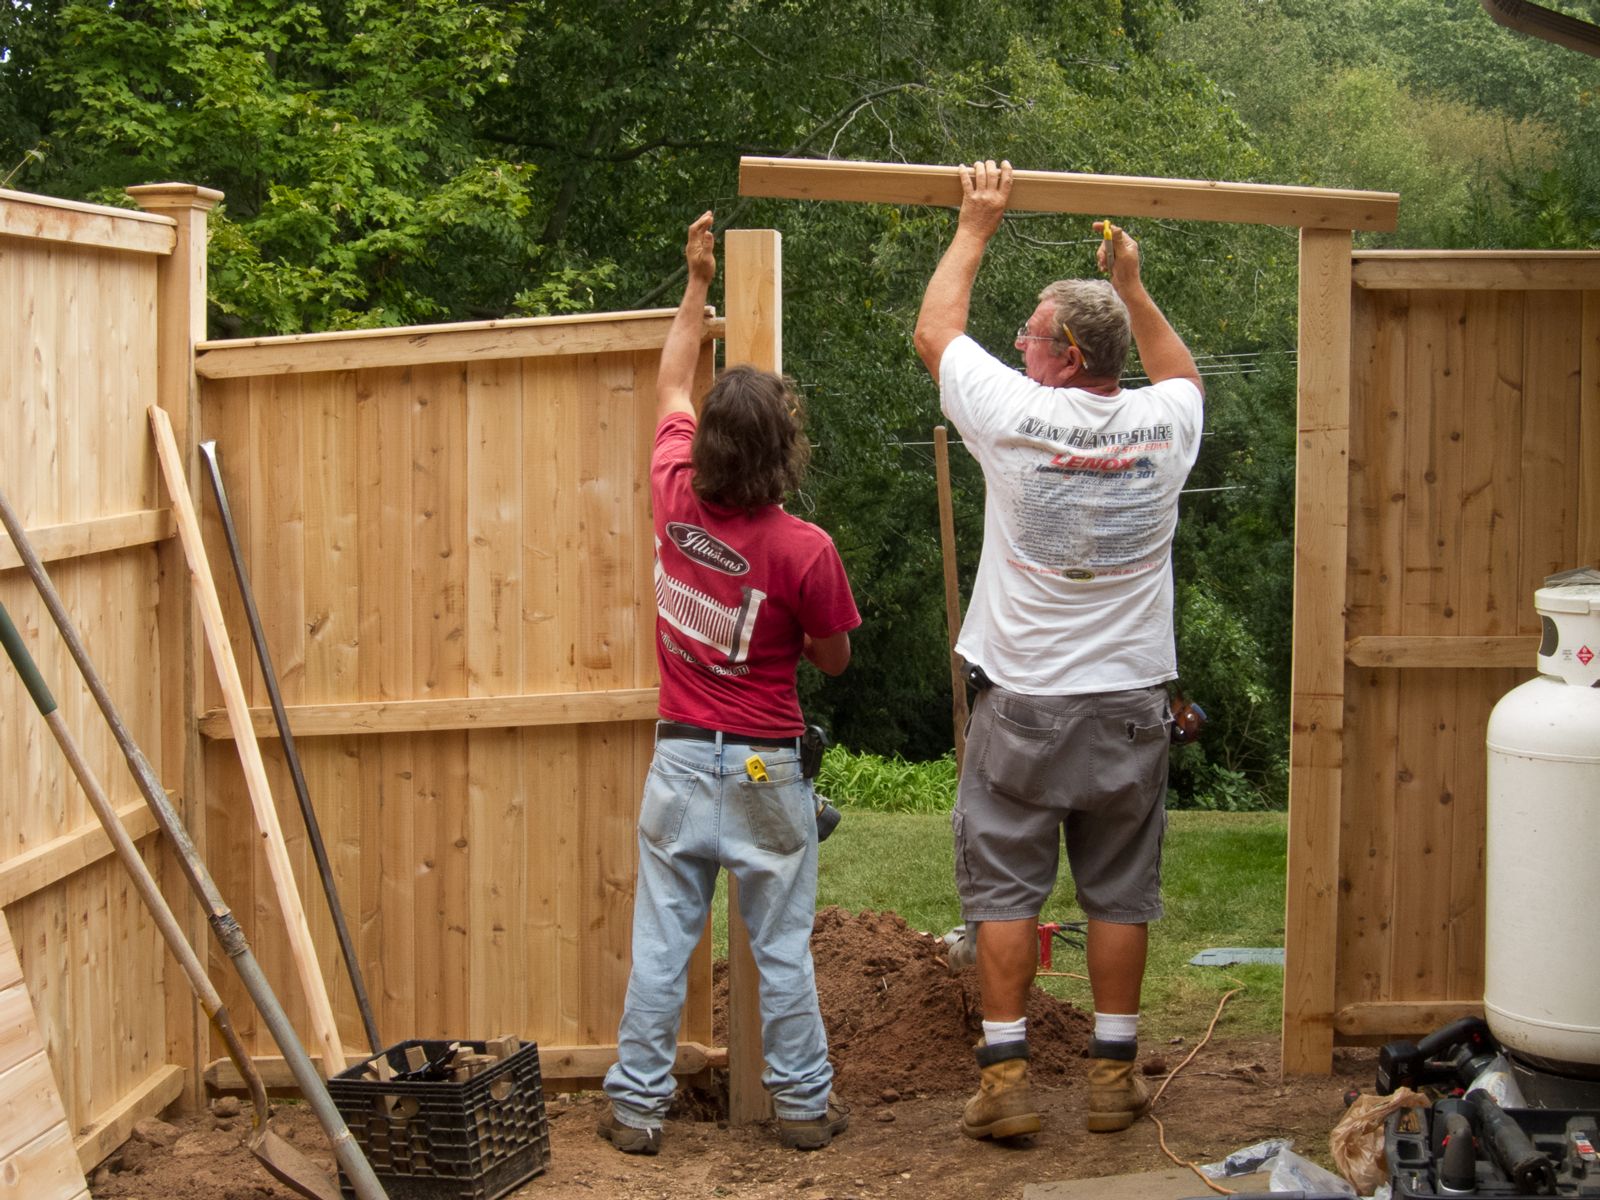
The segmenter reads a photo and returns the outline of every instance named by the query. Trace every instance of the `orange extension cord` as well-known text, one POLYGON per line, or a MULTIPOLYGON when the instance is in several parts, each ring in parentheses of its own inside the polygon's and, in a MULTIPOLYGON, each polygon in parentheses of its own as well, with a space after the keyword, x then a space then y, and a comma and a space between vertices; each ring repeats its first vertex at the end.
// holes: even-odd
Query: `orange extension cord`
POLYGON ((1179 1065, 1171 1072, 1152 1098, 1147 1114, 1158 1130, 1158 1139, 1161 1149, 1176 1165, 1188 1167, 1213 1191, 1223 1195, 1235 1195, 1235 1190, 1221 1186, 1205 1175, 1194 1162, 1181 1159, 1167 1146, 1162 1122, 1154 1114, 1153 1109, 1173 1080, 1194 1058, 1209 1041, 1229 999, 1246 988, 1236 979, 1229 977, 1238 986, 1228 991, 1221 997, 1216 1011, 1204 1036, 1179 1065))

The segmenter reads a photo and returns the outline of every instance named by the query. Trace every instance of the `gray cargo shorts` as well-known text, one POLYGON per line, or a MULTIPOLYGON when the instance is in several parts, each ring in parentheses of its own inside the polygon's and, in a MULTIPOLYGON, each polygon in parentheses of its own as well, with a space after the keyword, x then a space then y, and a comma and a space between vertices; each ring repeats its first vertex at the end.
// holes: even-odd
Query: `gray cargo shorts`
POLYGON ((1068 696, 1025 696, 993 686, 978 694, 971 718, 957 803, 952 815, 956 881, 966 922, 1036 919, 1056 883, 1062 834, 1079 905, 1090 919, 1137 925, 1161 917, 1160 872, 1171 714, 1167 693, 1161 686, 1119 692, 1068 696))

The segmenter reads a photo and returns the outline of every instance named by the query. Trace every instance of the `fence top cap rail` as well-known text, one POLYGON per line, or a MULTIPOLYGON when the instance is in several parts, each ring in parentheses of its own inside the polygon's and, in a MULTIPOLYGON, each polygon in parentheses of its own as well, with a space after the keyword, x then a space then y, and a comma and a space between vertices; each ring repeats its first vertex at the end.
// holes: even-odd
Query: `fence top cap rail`
POLYGON ((1372 249, 1353 251, 1352 258, 1358 261, 1450 262, 1455 261, 1490 262, 1530 261, 1539 262, 1600 262, 1600 250, 1543 250, 1521 249, 1467 250, 1430 250, 1372 249))
POLYGON ((93 204, 37 194, 0 189, 0 204, 16 204, 54 209, 171 227, 177 226, 175 220, 170 216, 114 206, 93 204))
MULTIPOLYGON (((506 318, 483 321, 333 331, 242 339, 222 339, 198 342, 196 352, 253 348, 291 347, 297 345, 393 338, 423 340, 438 336, 485 332, 669 319, 675 314, 676 308, 655 309, 526 318, 506 318)), ((707 309, 708 318, 713 310, 707 309)))
MULTIPOLYGON (((1184 219, 1342 229, 1393 230, 1397 224, 1399 196, 1393 193, 1264 184, 1016 170, 1010 206, 1012 210, 1093 214, 1148 215, 1184 219)), ((961 193, 957 166, 759 157, 745 156, 740 161, 740 194, 759 197, 959 206, 961 193)))

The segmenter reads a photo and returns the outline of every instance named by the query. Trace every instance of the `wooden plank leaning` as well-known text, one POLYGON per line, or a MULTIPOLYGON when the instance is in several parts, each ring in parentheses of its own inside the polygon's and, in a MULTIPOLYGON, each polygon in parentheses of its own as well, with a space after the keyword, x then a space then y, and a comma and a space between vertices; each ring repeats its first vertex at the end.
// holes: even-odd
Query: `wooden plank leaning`
POLYGON ((167 414, 158 406, 150 406, 149 414, 157 451, 190 570, 191 580, 204 631, 222 688, 273 883, 285 921, 290 949, 308 1006, 314 1037, 321 1048, 324 1070, 330 1075, 345 1069, 346 1061, 325 985, 250 716, 248 702, 226 630, 221 605, 205 551, 198 519, 190 495, 180 452, 167 414))

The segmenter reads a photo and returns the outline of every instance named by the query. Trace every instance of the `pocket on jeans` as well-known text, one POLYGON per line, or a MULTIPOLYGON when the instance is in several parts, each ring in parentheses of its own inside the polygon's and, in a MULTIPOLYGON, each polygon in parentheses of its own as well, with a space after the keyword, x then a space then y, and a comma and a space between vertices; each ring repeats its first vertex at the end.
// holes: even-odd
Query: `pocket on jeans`
POLYGON ((648 773, 640 809, 639 832, 654 846, 667 846, 676 841, 680 833, 684 817, 696 786, 696 775, 691 772, 669 772, 652 762, 648 773))
POLYGON ((739 780, 739 800, 747 815, 753 839, 758 847, 768 852, 788 856, 803 849, 816 829, 816 818, 811 786, 799 775, 797 762, 792 778, 762 782, 739 780))
POLYGON ((1024 705, 1007 705, 997 697, 990 716, 980 769, 993 790, 1018 802, 1035 803, 1044 790, 1046 775, 1062 729, 1047 715, 1024 705))

